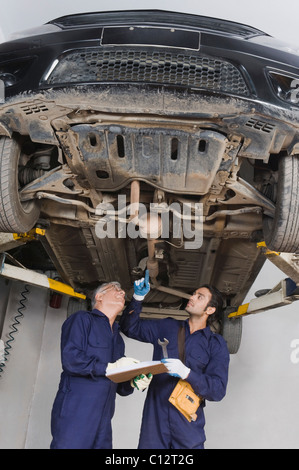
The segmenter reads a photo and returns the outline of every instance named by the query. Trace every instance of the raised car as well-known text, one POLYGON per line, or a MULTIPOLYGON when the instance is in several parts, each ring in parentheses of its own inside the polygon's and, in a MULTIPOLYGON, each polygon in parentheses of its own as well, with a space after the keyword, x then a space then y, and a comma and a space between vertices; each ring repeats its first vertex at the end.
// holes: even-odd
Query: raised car
MULTIPOLYGON (((131 294, 133 281, 149 269, 153 286, 144 303, 143 316, 183 316, 186 299, 201 283, 212 283, 223 293, 227 312, 240 306, 266 259, 256 243, 264 241, 270 250, 292 253, 299 252, 299 62, 298 49, 284 44, 254 27, 219 19, 166 11, 142 10, 87 13, 59 18, 0 45, 0 232, 24 233, 38 226, 46 229, 38 244, 28 244, 11 251, 12 255, 27 266, 41 269, 53 264, 61 280, 88 296, 99 283, 116 280, 131 294), (42 262, 45 252, 50 263, 42 262)), ((226 337, 231 352, 237 352, 241 336, 241 319, 228 320, 226 312, 216 328, 226 337)))

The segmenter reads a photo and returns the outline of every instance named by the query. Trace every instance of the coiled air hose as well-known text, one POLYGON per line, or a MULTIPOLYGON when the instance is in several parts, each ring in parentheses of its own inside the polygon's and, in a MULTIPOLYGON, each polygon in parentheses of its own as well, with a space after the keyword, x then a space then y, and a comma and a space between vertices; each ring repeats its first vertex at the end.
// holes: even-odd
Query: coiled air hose
POLYGON ((20 323, 19 319, 20 319, 24 316, 23 314, 23 310, 26 309, 25 302, 27 301, 27 297, 26 296, 29 292, 28 285, 25 285, 23 290, 20 294, 22 298, 19 300, 20 306, 17 310, 17 315, 13 318, 14 323, 10 326, 11 330, 8 334, 9 339, 6 341, 4 349, 4 360, 5 361, 0 364, 0 377, 2 377, 1 373, 2 374, 4 370, 9 355, 12 348, 11 343, 15 340, 14 336, 17 331, 18 333, 18 329, 17 327, 20 323))

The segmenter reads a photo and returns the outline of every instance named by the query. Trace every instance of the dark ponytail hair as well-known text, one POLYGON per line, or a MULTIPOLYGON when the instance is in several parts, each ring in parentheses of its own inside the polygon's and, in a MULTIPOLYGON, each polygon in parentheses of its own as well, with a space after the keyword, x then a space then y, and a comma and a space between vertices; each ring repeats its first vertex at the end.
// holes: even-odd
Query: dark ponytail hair
POLYGON ((207 306, 208 307, 213 307, 216 309, 214 313, 208 317, 207 324, 209 325, 215 321, 216 320, 220 320, 223 309, 223 299, 222 295, 218 289, 214 286, 209 284, 204 284, 206 285, 199 286, 202 287, 207 288, 211 294, 211 299, 207 306))

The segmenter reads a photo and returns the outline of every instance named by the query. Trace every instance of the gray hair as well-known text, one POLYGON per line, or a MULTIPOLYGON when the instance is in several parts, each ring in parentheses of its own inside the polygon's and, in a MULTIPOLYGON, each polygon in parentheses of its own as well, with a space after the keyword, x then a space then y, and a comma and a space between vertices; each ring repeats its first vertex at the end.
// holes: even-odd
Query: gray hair
POLYGON ((96 302, 96 295, 99 293, 103 292, 107 287, 111 285, 115 285, 120 288, 122 288, 121 287, 120 283, 116 281, 114 281, 110 282, 103 283, 98 287, 97 287, 93 293, 91 301, 92 310, 93 309, 96 302))

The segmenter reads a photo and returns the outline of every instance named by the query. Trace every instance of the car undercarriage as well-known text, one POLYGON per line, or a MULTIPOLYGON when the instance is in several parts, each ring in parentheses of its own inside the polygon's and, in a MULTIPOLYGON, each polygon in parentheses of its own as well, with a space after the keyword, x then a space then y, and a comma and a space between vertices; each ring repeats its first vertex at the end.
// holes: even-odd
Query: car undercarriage
MULTIPOLYGON (((203 54, 145 47, 111 47, 108 39, 113 32, 107 28, 107 47, 71 48, 60 56, 57 63, 44 74, 39 90, 22 92, 8 98, 0 109, 0 169, 1 173, 0 228, 2 232, 26 232, 36 225, 45 228, 45 235, 38 240, 62 280, 89 297, 100 282, 119 281, 130 297, 134 280, 142 276, 146 267, 150 272, 152 288, 144 303, 143 313, 147 316, 182 316, 186 299, 199 285, 210 283, 216 286, 224 296, 227 309, 232 309, 241 304, 266 259, 256 244, 264 239, 269 249, 292 253, 299 250, 299 198, 298 185, 299 153, 298 110, 295 106, 283 107, 266 99, 252 98, 254 85, 234 62, 203 54), (101 86, 94 84, 96 74, 102 69, 101 86)), ((27 263, 32 263, 29 245, 11 252, 18 259, 23 259, 28 249, 27 263)), ((236 330, 240 331, 240 322, 235 320, 236 330)), ((217 326, 223 333, 223 325, 217 326)))

